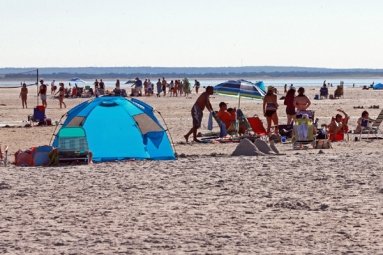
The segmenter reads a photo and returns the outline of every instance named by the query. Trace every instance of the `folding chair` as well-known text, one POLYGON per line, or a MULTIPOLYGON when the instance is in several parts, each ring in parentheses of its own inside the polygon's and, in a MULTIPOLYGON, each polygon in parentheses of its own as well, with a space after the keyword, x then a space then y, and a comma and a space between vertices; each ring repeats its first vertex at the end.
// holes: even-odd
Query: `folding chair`
POLYGON ((87 139, 85 131, 82 127, 64 127, 66 128, 61 128, 57 135, 58 137, 58 143, 57 148, 59 160, 60 162, 64 161, 77 162, 84 162, 89 164, 91 153, 89 150, 88 145, 87 139))
POLYGON ((309 119, 297 119, 294 124, 293 131, 293 149, 301 148, 303 146, 301 145, 311 144, 314 149, 316 145, 316 133, 314 136, 314 127, 313 122, 309 119))
POLYGON ((251 117, 247 118, 247 120, 250 126, 254 133, 258 135, 262 138, 268 139, 267 138, 267 133, 263 125, 261 120, 257 116, 255 117, 251 117))
POLYGON ((38 122, 38 125, 46 125, 45 107, 43 105, 39 105, 34 108, 33 116, 29 116, 28 119, 31 123, 31 127, 33 123, 34 122, 38 122))
POLYGON ((382 109, 377 118, 373 121, 371 125, 363 126, 361 127, 360 134, 360 138, 359 136, 360 140, 364 130, 368 130, 368 135, 367 139, 368 139, 371 133, 375 134, 375 137, 378 138, 378 133, 381 122, 382 124, 383 118, 383 109, 382 109))
POLYGON ((9 147, 10 146, 6 145, 3 147, 3 151, 0 144, 0 162, 3 162, 3 165, 6 166, 7 166, 8 160, 8 151, 9 147))

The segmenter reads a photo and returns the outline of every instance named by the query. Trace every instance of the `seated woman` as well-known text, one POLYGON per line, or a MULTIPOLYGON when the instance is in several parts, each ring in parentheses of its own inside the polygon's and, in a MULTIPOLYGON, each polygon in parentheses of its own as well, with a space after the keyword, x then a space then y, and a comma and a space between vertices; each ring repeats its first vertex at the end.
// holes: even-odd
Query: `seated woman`
POLYGON ((366 127, 368 126, 368 122, 372 120, 369 117, 369 113, 367 111, 363 111, 361 116, 358 120, 357 122, 357 126, 355 130, 356 133, 361 132, 362 128, 362 127, 366 127))
POLYGON ((329 134, 333 134, 333 141, 336 141, 336 135, 345 131, 348 130, 348 123, 349 117, 343 110, 339 109, 337 111, 342 113, 344 114, 344 118, 343 119, 341 114, 337 114, 335 117, 328 126, 328 130, 327 130, 329 134))

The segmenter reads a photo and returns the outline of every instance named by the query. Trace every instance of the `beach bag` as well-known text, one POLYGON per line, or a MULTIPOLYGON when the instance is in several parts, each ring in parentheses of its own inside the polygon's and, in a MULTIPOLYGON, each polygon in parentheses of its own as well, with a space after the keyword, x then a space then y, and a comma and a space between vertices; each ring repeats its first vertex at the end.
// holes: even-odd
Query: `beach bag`
POLYGON ((317 140, 316 143, 316 149, 328 149, 332 148, 331 142, 328 140, 317 140))

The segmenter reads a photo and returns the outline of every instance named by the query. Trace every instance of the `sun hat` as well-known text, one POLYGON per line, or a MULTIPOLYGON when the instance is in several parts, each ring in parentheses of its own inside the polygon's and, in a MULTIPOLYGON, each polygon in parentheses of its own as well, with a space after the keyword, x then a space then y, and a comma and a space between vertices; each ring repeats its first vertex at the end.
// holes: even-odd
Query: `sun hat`
POLYGON ((272 86, 268 86, 267 91, 274 90, 275 89, 274 86, 270 85, 272 86))
POLYGON ((293 86, 292 86, 289 88, 296 91, 296 88, 293 86))

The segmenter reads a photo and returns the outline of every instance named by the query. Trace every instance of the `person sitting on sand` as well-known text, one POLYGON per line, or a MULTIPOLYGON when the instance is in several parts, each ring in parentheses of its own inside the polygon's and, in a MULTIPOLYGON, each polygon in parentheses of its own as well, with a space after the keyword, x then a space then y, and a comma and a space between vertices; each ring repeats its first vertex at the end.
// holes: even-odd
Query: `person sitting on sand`
POLYGON ((336 114, 335 119, 331 121, 331 122, 328 126, 328 130, 327 130, 329 134, 333 134, 333 141, 336 141, 336 134, 337 134, 342 130, 347 130, 348 128, 348 123, 349 117, 343 110, 339 109, 336 110, 344 114, 344 118, 343 119, 341 114, 336 114))
POLYGON ((362 127, 368 127, 368 122, 373 120, 369 118, 369 113, 367 111, 363 111, 361 116, 358 120, 357 122, 357 126, 355 130, 356 133, 360 132, 362 129, 362 127))
MULTIPOLYGON (((217 115, 220 120, 224 123, 225 123, 226 129, 228 129, 232 123, 236 121, 236 108, 230 108, 230 112, 229 109, 227 107, 227 103, 223 102, 222 101, 219 105, 220 110, 218 111, 217 115)), ((244 123, 240 123, 238 133, 240 134, 238 135, 244 134, 246 130, 246 125, 245 127, 244 123)))
POLYGON ((22 106, 24 109, 24 104, 27 109, 27 98, 28 90, 25 83, 23 83, 20 93, 19 98, 23 99, 22 100, 22 106))
POLYGON ((210 112, 214 110, 213 109, 210 102, 209 96, 213 94, 215 89, 211 86, 206 87, 206 91, 201 94, 196 101, 191 110, 191 113, 193 122, 193 126, 190 130, 184 137, 187 143, 189 138, 189 137, 192 133, 193 135, 193 141, 197 142, 201 142, 197 139, 197 129, 201 127, 202 119, 203 115, 203 111, 206 107, 210 112))

